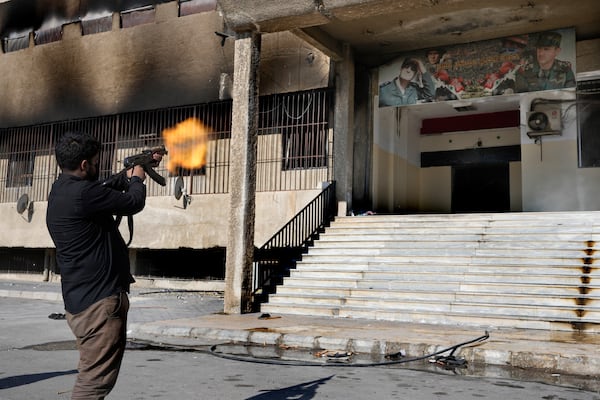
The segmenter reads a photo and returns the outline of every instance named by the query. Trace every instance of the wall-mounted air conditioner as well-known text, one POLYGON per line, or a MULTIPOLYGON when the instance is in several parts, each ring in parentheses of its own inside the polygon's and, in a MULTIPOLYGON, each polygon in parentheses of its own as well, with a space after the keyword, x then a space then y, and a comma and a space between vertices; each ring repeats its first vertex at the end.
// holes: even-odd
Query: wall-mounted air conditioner
POLYGON ((538 105, 535 110, 527 113, 527 125, 529 130, 526 135, 533 139, 537 139, 543 136, 556 135, 561 135, 562 131, 562 126, 561 109, 560 105, 538 105))

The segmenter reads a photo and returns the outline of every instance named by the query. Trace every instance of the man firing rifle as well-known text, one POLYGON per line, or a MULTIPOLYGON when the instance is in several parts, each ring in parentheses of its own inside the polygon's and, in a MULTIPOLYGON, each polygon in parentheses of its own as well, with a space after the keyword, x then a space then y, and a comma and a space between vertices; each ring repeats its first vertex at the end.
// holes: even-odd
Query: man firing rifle
POLYGON ((126 157, 123 162, 124 166, 123 170, 107 179, 103 184, 114 189, 122 191, 126 190, 128 185, 128 181, 127 172, 137 165, 142 166, 145 172, 156 182, 161 186, 165 186, 166 184, 165 178, 160 175, 154 170, 160 163, 164 155, 169 154, 164 145, 160 145, 158 146, 144 150, 138 154, 126 157))
MULTIPOLYGON (((164 145, 160 145, 149 149, 143 150, 141 153, 127 157, 123 160, 124 168, 120 172, 108 178, 103 185, 119 191, 126 192, 129 186, 129 176, 135 166, 141 166, 148 175, 156 182, 162 186, 166 185, 165 178, 157 173, 154 169, 159 165, 164 155, 169 154, 164 145)), ((129 246, 133 238, 133 215, 127 215, 129 234, 129 239, 126 245, 129 246)), ((116 224, 119 225, 123 215, 116 215, 116 224)))

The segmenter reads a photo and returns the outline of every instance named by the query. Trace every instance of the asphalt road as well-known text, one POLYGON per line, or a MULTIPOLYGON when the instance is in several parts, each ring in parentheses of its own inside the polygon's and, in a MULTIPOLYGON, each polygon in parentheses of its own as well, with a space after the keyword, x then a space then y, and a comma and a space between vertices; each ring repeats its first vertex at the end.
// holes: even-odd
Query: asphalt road
MULTIPOLYGON (((150 347, 134 343, 126 353, 119 381, 108 399, 132 400, 137 399, 251 399, 255 400, 294 399, 433 399, 456 400, 474 399, 497 400, 515 399, 574 400, 600 400, 600 394, 574 387, 558 386, 561 377, 555 377, 555 384, 511 379, 502 376, 502 371, 495 377, 477 377, 466 372, 435 369, 427 371, 404 367, 316 367, 281 365, 262 362, 247 362, 224 359, 210 353, 210 343, 171 343, 178 346, 150 347)), ((68 399, 76 374, 78 356, 71 333, 64 320, 48 319, 49 314, 62 312, 62 304, 57 302, 11 298, 0 298, 0 400, 38 400, 68 399)), ((198 312, 215 312, 223 305, 219 297, 174 294, 151 294, 147 301, 134 304, 130 314, 130 320, 144 321, 158 316, 183 314, 183 309, 198 303, 198 312)), ((161 346, 165 344, 159 340, 154 344, 161 346)), ((535 375, 528 378, 536 381, 535 375)))

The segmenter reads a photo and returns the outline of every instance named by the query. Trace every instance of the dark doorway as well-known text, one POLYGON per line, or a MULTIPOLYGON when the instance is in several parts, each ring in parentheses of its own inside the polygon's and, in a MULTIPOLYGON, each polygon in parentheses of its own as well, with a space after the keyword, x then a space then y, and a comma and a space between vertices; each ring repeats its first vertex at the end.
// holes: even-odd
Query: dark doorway
POLYGON ((458 165, 453 167, 452 186, 452 212, 456 213, 473 212, 501 212, 510 211, 509 167, 507 162, 498 164, 472 164, 458 165))
POLYGON ((187 279, 218 280, 223 280, 225 276, 226 249, 222 247, 215 247, 206 249, 193 249, 187 248, 155 250, 141 249, 137 251, 134 275, 152 277, 187 279))

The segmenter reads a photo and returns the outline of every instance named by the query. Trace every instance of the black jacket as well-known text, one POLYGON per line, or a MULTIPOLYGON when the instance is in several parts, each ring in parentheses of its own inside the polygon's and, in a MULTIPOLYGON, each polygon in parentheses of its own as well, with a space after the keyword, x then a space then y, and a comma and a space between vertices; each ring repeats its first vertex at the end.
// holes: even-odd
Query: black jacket
POLYGON ((121 291, 129 291, 129 286, 134 280, 130 273, 128 249, 119 231, 113 215, 132 215, 142 210, 145 204, 146 188, 141 179, 132 177, 128 191, 124 193, 104 186, 99 182, 93 182, 68 174, 61 174, 53 185, 49 195, 46 222, 51 237, 56 247, 56 258, 60 272, 65 310, 72 314, 77 314, 96 302, 121 291))

